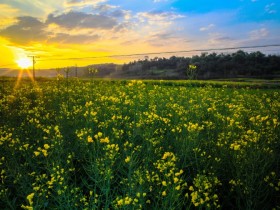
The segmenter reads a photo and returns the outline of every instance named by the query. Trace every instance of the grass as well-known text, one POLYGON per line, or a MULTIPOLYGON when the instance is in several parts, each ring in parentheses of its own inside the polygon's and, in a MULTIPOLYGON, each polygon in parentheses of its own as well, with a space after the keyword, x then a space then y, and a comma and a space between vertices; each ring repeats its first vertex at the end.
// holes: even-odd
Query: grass
POLYGON ((23 81, 15 88, 15 82, 11 80, 2 82, 0 96, 0 171, 1 175, 0 196, 0 205, 5 209, 184 209, 271 209, 280 207, 280 174, 279 162, 280 146, 279 141, 280 91, 274 85, 272 89, 264 84, 188 81, 175 81, 83 80, 58 78, 58 80, 47 80, 35 82, 23 81))

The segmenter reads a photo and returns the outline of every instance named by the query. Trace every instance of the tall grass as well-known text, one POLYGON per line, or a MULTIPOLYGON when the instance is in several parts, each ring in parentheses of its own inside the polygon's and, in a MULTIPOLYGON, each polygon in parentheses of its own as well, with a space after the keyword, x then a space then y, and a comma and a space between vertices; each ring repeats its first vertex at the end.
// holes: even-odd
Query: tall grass
POLYGON ((0 171, 1 175, 0 196, 0 206, 4 209, 98 209, 263 209, 280 208, 280 175, 279 160, 280 148, 279 137, 280 89, 259 89, 247 87, 233 88, 224 84, 218 88, 211 85, 196 86, 162 82, 122 81, 105 81, 95 80, 85 81, 59 78, 55 80, 34 83, 23 81, 15 90, 13 81, 5 81, 5 86, 1 86, 0 101, 0 171))

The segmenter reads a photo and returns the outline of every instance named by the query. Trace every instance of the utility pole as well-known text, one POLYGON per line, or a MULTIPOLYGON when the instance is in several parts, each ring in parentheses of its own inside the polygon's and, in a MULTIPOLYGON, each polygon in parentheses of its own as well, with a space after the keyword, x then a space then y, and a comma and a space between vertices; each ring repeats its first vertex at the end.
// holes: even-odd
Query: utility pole
POLYGON ((38 57, 35 56, 27 56, 32 58, 33 68, 33 79, 35 82, 35 66, 36 60, 34 59, 38 57))
POLYGON ((33 70, 33 80, 35 80, 35 62, 36 64, 35 57, 37 57, 33 55, 32 56, 28 56, 28 57, 32 58, 33 70))

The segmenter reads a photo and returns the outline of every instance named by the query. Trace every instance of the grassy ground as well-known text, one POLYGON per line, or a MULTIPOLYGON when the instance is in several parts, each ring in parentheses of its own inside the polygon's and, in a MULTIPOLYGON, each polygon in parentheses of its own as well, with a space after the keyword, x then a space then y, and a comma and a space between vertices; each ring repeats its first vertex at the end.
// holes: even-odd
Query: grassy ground
POLYGON ((179 209, 265 209, 280 208, 280 167, 279 163, 280 145, 279 141, 280 133, 280 90, 275 86, 271 88, 265 84, 189 81, 117 81, 65 79, 59 78, 55 80, 42 80, 35 83, 23 81, 16 86, 14 80, 2 82, 0 86, 0 171, 1 175, 0 196, 0 206, 4 209, 179 209))

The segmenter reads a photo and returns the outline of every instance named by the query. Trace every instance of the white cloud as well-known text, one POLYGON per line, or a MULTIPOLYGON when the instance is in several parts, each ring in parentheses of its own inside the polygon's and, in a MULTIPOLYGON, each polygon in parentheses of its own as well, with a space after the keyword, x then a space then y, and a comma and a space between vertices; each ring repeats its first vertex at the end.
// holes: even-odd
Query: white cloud
POLYGON ((66 5, 73 6, 82 6, 93 5, 93 6, 97 5, 101 3, 107 2, 107 0, 68 0, 66 3, 66 5))
POLYGON ((272 3, 265 6, 265 11, 270 14, 273 14, 278 12, 273 8, 275 7, 275 3, 272 3))
POLYGON ((212 24, 209 24, 209 25, 205 27, 201 27, 200 30, 201 31, 207 31, 214 27, 216 25, 212 24))
POLYGON ((94 8, 95 9, 101 12, 107 12, 113 10, 111 9, 116 9, 120 7, 118 6, 106 4, 101 4, 99 5, 95 5, 94 8))
POLYGON ((165 2, 169 0, 167 0, 153 0, 154 3, 165 2))
POLYGON ((255 39, 253 40, 258 39, 264 38, 268 36, 269 32, 266 28, 260 28, 262 29, 253 30, 249 32, 249 35, 250 39, 255 39))
POLYGON ((164 23, 169 24, 173 21, 177 19, 185 17, 185 16, 172 12, 152 11, 154 12, 142 12, 137 14, 138 19, 139 17, 140 22, 146 22, 146 21, 150 24, 162 24, 164 23))
POLYGON ((120 9, 120 6, 111 5, 107 4, 102 4, 94 6, 94 12, 101 15, 109 16, 120 19, 124 18, 125 20, 129 20, 131 17, 131 11, 127 10, 120 9))

